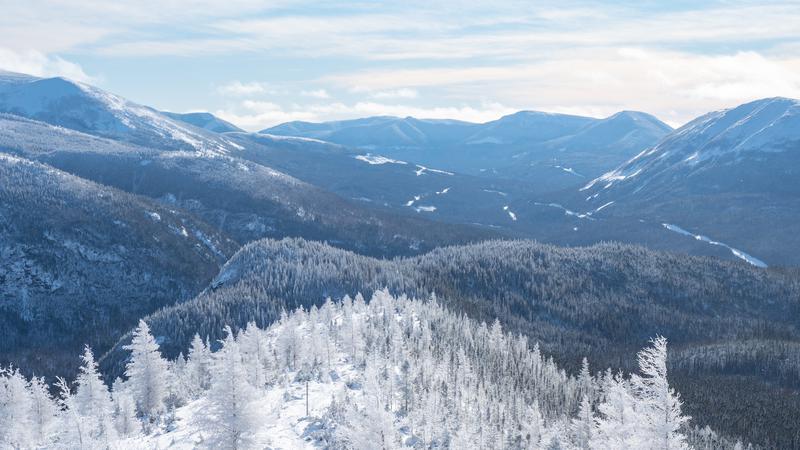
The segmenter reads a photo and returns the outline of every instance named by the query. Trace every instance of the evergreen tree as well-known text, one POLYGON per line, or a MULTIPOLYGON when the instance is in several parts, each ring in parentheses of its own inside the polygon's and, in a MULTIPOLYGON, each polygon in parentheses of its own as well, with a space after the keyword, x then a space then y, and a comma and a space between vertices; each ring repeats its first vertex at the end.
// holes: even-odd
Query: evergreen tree
POLYGON ((140 320, 139 325, 133 333, 131 344, 124 348, 131 351, 131 358, 126 366, 127 386, 136 403, 138 413, 150 421, 155 420, 160 412, 164 411, 164 401, 168 393, 168 365, 159 352, 159 347, 152 335, 146 322, 140 320))
POLYGON ((116 438, 116 431, 113 424, 114 405, 110 394, 98 371, 98 367, 91 349, 87 346, 82 357, 83 363, 76 381, 76 391, 70 405, 84 423, 84 429, 88 438, 96 442, 106 444, 116 438))
POLYGON ((227 335, 222 342, 222 348, 213 354, 212 375, 211 385, 207 395, 209 406, 203 414, 206 425, 213 432, 206 444, 212 447, 231 449, 249 448, 253 434, 259 424, 260 412, 253 407, 255 391, 248 381, 238 344, 234 338, 232 330, 226 326, 227 335))

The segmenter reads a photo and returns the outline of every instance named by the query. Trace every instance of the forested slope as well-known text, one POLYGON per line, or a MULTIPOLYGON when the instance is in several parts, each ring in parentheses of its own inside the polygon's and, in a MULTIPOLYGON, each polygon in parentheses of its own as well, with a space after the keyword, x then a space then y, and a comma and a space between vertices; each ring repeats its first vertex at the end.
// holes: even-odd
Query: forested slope
MULTIPOLYGON (((310 304, 321 304, 327 296, 336 298, 387 287, 391 292, 419 296, 435 293, 442 303, 484 321, 498 317, 510 330, 524 334, 541 343, 542 349, 575 371, 583 355, 603 366, 631 368, 634 362, 628 356, 655 334, 662 334, 674 343, 673 367, 689 411, 717 429, 764 443, 785 443, 794 438, 794 425, 800 417, 800 400, 785 394, 798 388, 798 365, 765 347, 752 344, 767 338, 792 348, 800 339, 800 284, 796 272, 756 269, 745 264, 649 251, 640 247, 606 243, 586 248, 561 248, 528 241, 496 241, 438 249, 418 257, 379 261, 317 243, 291 239, 279 241, 265 240, 246 246, 228 262, 210 288, 193 301, 158 312, 148 319, 169 355, 184 350, 194 333, 220 338, 224 324, 243 325, 251 320, 262 326, 276 320, 282 310, 310 304), (721 362, 731 358, 742 362, 735 367, 721 362), (785 405, 780 411, 770 407, 775 401, 785 405), (746 348, 747 359, 735 356, 746 348), (712 384, 715 396, 705 396, 712 384), (702 359, 692 356, 704 351, 702 359)), ((113 353, 105 361, 112 368, 119 359, 113 353)))
POLYGON ((147 198, 132 195, 79 178, 45 165, 0 153, 0 306, 0 364, 12 363, 26 371, 48 376, 56 374, 71 375, 80 348, 87 343, 99 350, 107 349, 142 316, 172 303, 190 299, 202 290, 239 246, 226 236, 190 214, 169 208, 147 198))

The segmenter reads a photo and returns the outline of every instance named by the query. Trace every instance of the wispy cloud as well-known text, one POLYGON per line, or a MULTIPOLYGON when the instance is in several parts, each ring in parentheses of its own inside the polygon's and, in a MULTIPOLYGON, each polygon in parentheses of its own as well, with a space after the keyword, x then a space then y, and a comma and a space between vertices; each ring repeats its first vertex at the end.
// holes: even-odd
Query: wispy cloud
MULTIPOLYGON (((332 118, 355 114, 390 113, 434 116, 445 110, 455 118, 486 117, 497 111, 480 105, 499 104, 504 108, 576 111, 603 116, 624 108, 647 110, 676 125, 706 111, 767 95, 800 96, 798 61, 800 57, 800 3, 781 0, 658 3, 585 2, 580 0, 529 2, 502 0, 494 3, 410 0, 398 3, 376 3, 346 0, 332 6, 308 0, 234 0, 223 3, 212 0, 139 0, 64 2, 56 0, 31 0, 5 5, 0 21, 0 47, 13 56, 1 55, 0 63, 38 74, 62 74, 85 80, 89 78, 83 67, 113 68, 115 63, 151 62, 151 67, 174 74, 188 70, 218 93, 205 100, 211 108, 239 115, 255 125, 283 118, 332 118), (268 98, 276 107, 255 112, 240 100, 256 100, 268 98)), ((186 97, 165 87, 158 98, 186 97)), ((125 82, 136 83, 132 75, 125 82)))
POLYGON ((44 77, 57 76, 64 76, 78 81, 89 82, 97 81, 97 77, 92 77, 87 74, 80 65, 57 56, 49 56, 34 50, 22 51, 13 51, 8 49, 0 48, 0 69, 15 72, 25 73, 31 75, 44 77))
POLYGON ((371 116, 395 116, 402 117, 411 116, 420 118, 441 119, 457 118, 474 122, 486 122, 514 112, 514 109, 498 103, 484 103, 476 105, 464 105, 444 107, 425 107, 402 104, 396 104, 368 101, 349 103, 336 102, 330 103, 295 104, 286 106, 267 101, 246 100, 215 112, 220 117, 248 130, 256 131, 291 120, 317 121, 332 120, 371 116))
POLYGON ((319 99, 326 99, 330 98, 329 93, 324 89, 317 89, 315 90, 305 90, 301 91, 301 95, 307 97, 311 97, 319 99))
POLYGON ((418 94, 417 90, 413 89, 405 88, 398 88, 398 89, 382 91, 375 92, 370 95, 372 98, 379 99, 388 99, 397 98, 410 99, 417 98, 418 94))
POLYGON ((248 96, 256 94, 264 94, 269 92, 269 88, 265 83, 257 82, 247 82, 245 83, 235 80, 226 84, 220 86, 216 89, 221 94, 237 96, 248 96))

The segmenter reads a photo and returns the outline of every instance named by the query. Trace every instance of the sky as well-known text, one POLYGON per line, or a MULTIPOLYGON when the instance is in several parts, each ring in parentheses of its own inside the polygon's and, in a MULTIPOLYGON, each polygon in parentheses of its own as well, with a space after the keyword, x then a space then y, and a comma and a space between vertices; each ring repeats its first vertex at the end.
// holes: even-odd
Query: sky
POLYGON ((174 112, 209 111, 252 132, 290 120, 320 121, 382 115, 446 118, 485 122, 521 109, 605 117, 623 109, 645 111, 676 127, 707 112, 770 96, 800 97, 800 2, 794 1, 534 1, 406 1, 348 0, 334 1, 264 0, 0 0, 0 68, 42 76, 63 76, 95 85, 139 103, 174 112))

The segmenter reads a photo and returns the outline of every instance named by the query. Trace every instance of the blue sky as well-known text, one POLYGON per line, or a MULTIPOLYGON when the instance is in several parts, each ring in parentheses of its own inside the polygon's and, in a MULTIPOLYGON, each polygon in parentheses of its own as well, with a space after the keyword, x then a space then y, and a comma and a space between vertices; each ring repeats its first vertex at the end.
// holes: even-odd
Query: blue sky
POLYGON ((0 68, 44 76, 61 75, 91 83, 138 102, 174 112, 207 110, 252 131, 289 120, 330 120, 379 114, 486 121, 523 108, 603 117, 624 109, 647 111, 676 126, 702 113, 769 96, 800 97, 800 2, 740 1, 694 2, 619 1, 615 2, 539 1, 343 1, 332 2, 231 0, 116 0, 0 0, 0 68))

